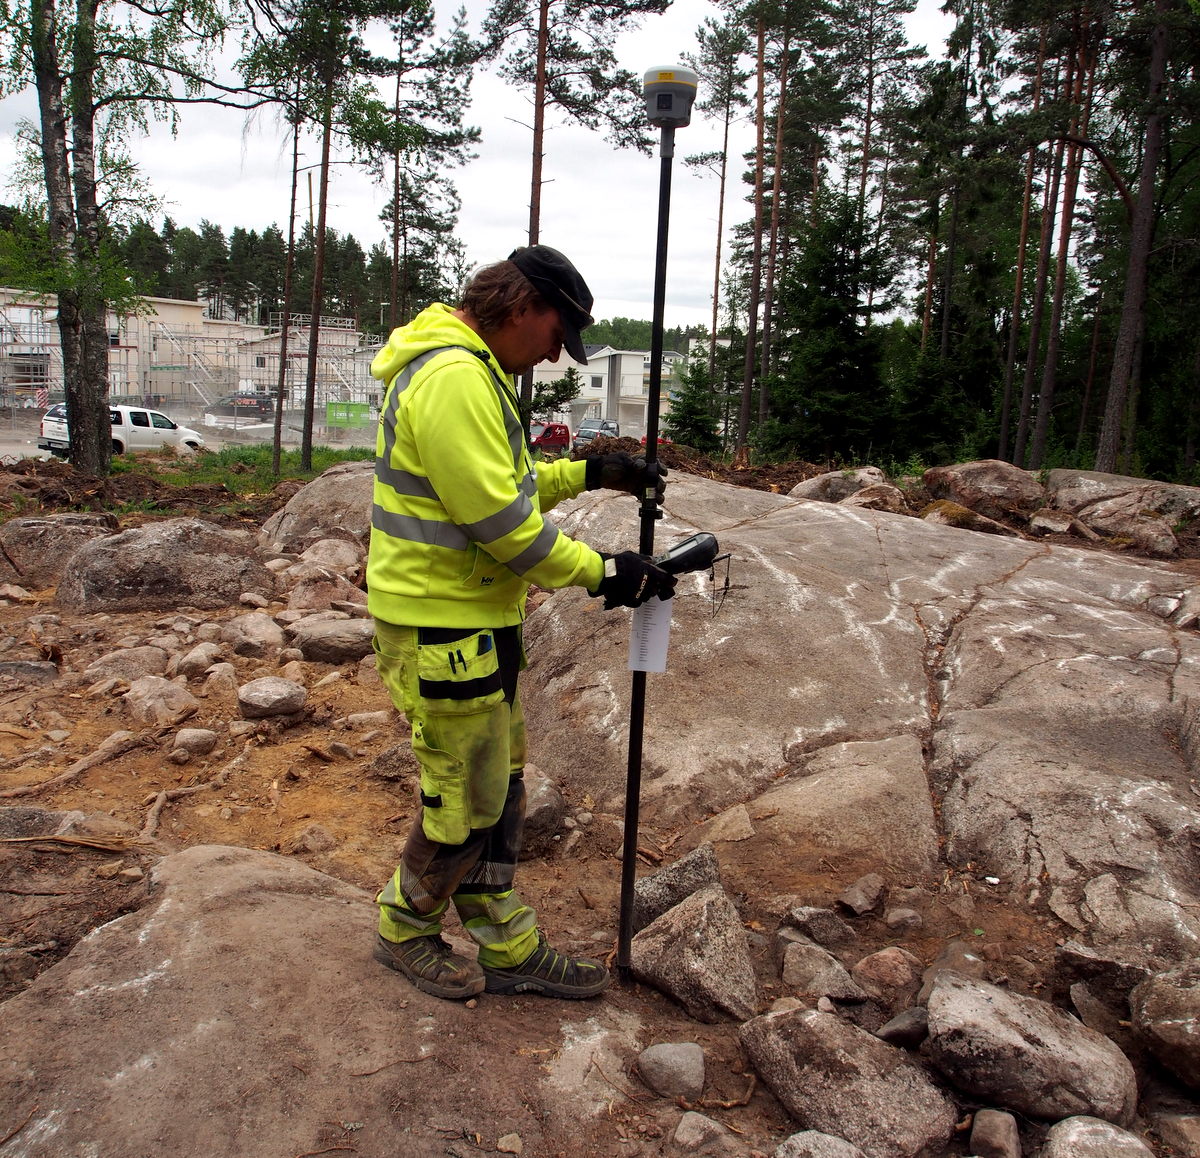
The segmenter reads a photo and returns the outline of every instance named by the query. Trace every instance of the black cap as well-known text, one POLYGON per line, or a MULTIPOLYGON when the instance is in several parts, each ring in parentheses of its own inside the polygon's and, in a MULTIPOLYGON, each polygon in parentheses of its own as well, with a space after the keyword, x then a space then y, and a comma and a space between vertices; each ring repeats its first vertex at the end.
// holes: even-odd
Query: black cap
POLYGON ((546 301, 558 311, 564 329, 564 345, 570 355, 578 362, 586 365, 587 357, 579 332, 594 322, 590 312, 594 299, 582 277, 569 260, 558 250, 541 244, 514 250, 508 258, 534 286, 546 301))

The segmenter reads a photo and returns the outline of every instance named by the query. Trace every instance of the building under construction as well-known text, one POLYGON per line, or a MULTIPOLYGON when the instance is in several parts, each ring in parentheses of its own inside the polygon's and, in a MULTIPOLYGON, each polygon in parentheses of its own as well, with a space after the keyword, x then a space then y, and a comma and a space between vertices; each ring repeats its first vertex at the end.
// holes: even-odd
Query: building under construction
MULTIPOLYGON (((205 317, 205 302, 146 297, 144 311, 123 317, 109 315, 109 397, 112 402, 140 402, 182 415, 196 413, 234 392, 276 393, 278 387, 286 321, 285 410, 301 410, 305 403, 313 320, 310 314, 273 315, 268 327, 205 317)), ((0 288, 0 406, 40 406, 64 398, 62 358, 54 299, 28 291, 0 288)), ((322 316, 318 330, 313 412, 362 415, 378 409, 380 386, 367 372, 377 346, 363 344, 364 338, 352 319, 322 316)))

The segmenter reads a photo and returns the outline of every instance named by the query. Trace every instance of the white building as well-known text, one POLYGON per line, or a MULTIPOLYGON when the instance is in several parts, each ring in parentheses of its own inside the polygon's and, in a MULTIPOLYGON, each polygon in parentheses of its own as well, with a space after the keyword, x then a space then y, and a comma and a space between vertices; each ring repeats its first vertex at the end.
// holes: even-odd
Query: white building
MULTIPOLYGON (((584 345, 588 358, 586 365, 576 362, 564 351, 557 362, 540 364, 534 371, 534 382, 549 382, 563 377, 569 367, 574 367, 584 381, 579 395, 571 404, 569 412, 552 416, 556 421, 565 421, 574 431, 583 419, 593 417, 613 419, 618 422, 623 436, 639 438, 645 433, 649 399, 650 351, 618 350, 610 346, 584 345)), ((664 351, 660 395, 660 417, 669 411, 671 389, 674 384, 676 369, 683 363, 683 356, 674 351, 664 351)))
MULTIPOLYGON (((221 396, 239 390, 275 391, 278 384, 283 317, 270 328, 231 320, 206 317, 205 302, 147 297, 144 312, 108 318, 110 401, 146 401, 155 406, 198 411, 221 396)), ((54 401, 63 398, 63 369, 54 298, 18 289, 0 288, 0 404, 33 405, 40 389, 54 401)), ((363 337, 351 319, 322 317, 319 332, 315 400, 319 413, 326 403, 377 402, 378 386, 366 371, 371 357, 363 358, 363 337)), ((291 314, 289 322, 286 387, 289 408, 303 407, 312 319, 310 314, 291 314)))

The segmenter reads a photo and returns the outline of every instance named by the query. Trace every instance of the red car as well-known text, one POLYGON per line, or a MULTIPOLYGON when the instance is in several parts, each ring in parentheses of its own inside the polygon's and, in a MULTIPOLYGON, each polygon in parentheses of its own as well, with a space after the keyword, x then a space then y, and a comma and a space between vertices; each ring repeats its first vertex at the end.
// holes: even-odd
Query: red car
MULTIPOLYGON (((657 442, 659 445, 672 444, 672 440, 668 437, 661 435, 657 436, 657 442)), ((646 443, 646 435, 643 435, 640 440, 643 447, 646 443)))
POLYGON ((570 444, 570 431, 566 424, 533 422, 530 427, 530 449, 558 455, 565 454, 570 444))

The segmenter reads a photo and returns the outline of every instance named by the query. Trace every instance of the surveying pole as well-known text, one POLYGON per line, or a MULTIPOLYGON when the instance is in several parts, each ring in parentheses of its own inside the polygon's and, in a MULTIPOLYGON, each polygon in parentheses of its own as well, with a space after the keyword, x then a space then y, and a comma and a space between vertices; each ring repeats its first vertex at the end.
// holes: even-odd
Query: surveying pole
MULTIPOLYGON (((697 90, 698 74, 680 64, 649 69, 644 76, 644 96, 648 121, 660 129, 660 178, 645 458, 649 466, 657 461, 662 367, 667 248, 671 179, 675 129, 688 126, 697 90)), ((633 898, 637 851, 645 703, 646 671, 636 670, 632 672, 627 779, 624 824, 619 933, 616 962, 621 980, 629 980, 633 898)), ((661 517, 653 483, 644 492, 641 503, 639 553, 653 557, 655 520, 661 517)))

